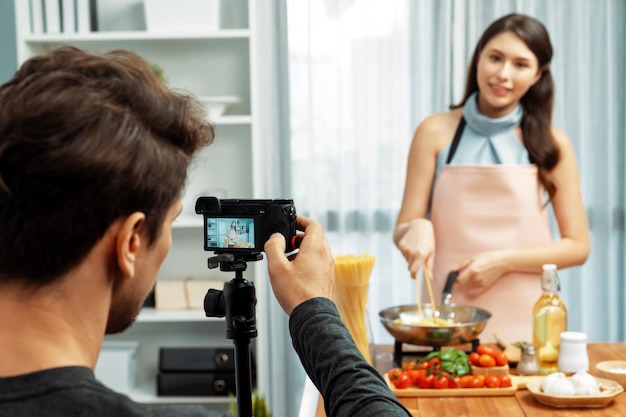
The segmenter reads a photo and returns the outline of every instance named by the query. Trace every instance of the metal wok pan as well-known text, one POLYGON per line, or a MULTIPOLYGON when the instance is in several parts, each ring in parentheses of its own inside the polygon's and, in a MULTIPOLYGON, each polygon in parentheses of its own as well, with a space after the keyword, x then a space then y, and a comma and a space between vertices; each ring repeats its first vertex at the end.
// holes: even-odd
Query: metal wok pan
POLYGON ((422 316, 418 312, 417 305, 406 305, 389 308, 379 311, 379 317, 383 325, 387 330, 397 341, 414 345, 437 346, 459 345, 471 342, 484 330, 491 315, 488 311, 476 307, 450 304, 451 290, 459 272, 453 271, 448 276, 443 292, 442 303, 436 306, 440 318, 453 320, 456 324, 451 326, 421 326, 416 324, 420 319, 433 317, 433 309, 431 304, 422 304, 422 316))

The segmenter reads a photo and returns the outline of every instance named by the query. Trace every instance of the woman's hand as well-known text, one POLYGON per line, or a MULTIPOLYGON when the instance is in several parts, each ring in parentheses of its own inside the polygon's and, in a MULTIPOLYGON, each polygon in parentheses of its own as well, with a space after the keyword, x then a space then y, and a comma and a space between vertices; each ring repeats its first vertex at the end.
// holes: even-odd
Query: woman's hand
POLYGON ((477 255, 467 261, 455 269, 459 272, 457 279, 457 284, 465 287, 470 296, 477 296, 483 293, 501 277, 506 273, 510 271, 509 265, 506 261, 507 255, 507 251, 489 251, 477 255))
POLYGON ((408 268, 412 278, 416 277, 419 270, 422 266, 428 269, 432 277, 432 271, 434 260, 435 242, 433 226, 429 219, 418 218, 406 223, 402 223, 397 226, 394 232, 394 241, 408 263, 408 268))

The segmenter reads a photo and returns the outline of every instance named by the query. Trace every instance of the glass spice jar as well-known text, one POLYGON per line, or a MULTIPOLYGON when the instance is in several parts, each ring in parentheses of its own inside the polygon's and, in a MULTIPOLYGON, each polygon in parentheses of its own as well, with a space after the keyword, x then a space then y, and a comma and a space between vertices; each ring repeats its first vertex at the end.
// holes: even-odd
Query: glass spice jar
POLYGON ((522 352, 520 361, 517 366, 517 372, 521 375, 538 375, 540 371, 539 365, 536 354, 536 347, 531 344, 524 344, 522 347, 522 352))

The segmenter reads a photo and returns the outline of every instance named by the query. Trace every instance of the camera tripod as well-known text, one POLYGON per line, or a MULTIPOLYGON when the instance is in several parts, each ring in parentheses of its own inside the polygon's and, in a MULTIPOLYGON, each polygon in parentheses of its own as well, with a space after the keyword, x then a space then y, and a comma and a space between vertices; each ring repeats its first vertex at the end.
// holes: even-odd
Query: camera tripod
POLYGON ((252 417, 252 382, 250 344, 251 339, 257 337, 256 320, 255 312, 256 300, 254 284, 243 277, 243 273, 247 267, 247 262, 264 259, 261 253, 241 254, 221 253, 208 259, 208 266, 210 270, 219 266, 221 271, 235 271, 235 278, 225 283, 223 290, 209 289, 204 300, 204 308, 207 317, 225 317, 226 339, 233 339, 235 356, 235 382, 238 417, 252 417))

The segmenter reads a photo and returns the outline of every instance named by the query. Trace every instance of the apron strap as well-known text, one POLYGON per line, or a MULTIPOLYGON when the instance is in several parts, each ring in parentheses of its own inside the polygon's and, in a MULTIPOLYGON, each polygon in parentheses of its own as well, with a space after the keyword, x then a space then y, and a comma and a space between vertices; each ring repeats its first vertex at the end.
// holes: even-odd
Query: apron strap
POLYGON ((456 130, 451 146, 446 162, 446 165, 450 163, 456 151, 460 141, 466 122, 464 117, 462 117, 456 130))

